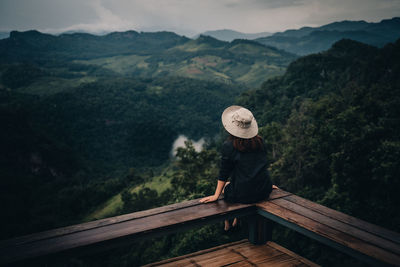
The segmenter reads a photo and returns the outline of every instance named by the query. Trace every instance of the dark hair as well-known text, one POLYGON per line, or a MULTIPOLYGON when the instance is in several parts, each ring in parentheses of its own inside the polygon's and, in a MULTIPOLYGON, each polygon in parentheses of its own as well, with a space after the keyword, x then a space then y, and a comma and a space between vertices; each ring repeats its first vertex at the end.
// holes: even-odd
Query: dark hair
POLYGON ((237 137, 234 136, 230 134, 229 138, 232 142, 235 149, 241 152, 252 152, 263 151, 264 149, 264 144, 263 140, 261 136, 257 135, 254 137, 249 139, 245 139, 237 137))

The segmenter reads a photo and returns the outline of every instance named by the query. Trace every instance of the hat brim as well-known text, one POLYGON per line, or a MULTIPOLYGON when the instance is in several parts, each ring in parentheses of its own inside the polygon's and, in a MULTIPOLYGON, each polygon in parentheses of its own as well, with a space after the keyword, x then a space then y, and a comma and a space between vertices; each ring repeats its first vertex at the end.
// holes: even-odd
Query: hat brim
POLYGON ((232 117, 233 113, 239 109, 244 107, 234 105, 225 109, 221 117, 223 126, 228 132, 234 136, 245 139, 249 139, 255 137, 258 133, 258 126, 256 121, 254 117, 253 120, 249 128, 242 128, 238 126, 233 122, 232 117))

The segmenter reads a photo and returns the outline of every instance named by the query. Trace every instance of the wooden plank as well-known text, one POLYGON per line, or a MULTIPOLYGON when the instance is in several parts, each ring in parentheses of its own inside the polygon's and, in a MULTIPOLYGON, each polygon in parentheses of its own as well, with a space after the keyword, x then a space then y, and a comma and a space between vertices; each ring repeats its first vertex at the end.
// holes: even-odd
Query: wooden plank
MULTIPOLYGON (((191 259, 185 258, 183 259, 166 263, 162 264, 163 267, 168 267, 187 266, 194 267, 199 265, 191 261, 191 259)), ((161 266, 159 265, 145 265, 148 266, 161 266)))
MULTIPOLYGON (((5 247, 21 244, 54 237, 60 236, 92 229, 102 227, 113 224, 120 223, 128 221, 151 216, 159 214, 168 212, 174 210, 197 206, 199 205, 203 205, 205 204, 199 203, 199 199, 195 199, 165 206, 147 210, 117 216, 94 221, 70 226, 54 229, 37 233, 27 235, 6 240, 0 241, 0 248, 5 247)), ((218 200, 222 202, 224 200, 218 200)))
POLYGON ((269 196, 268 200, 271 200, 279 198, 286 197, 292 195, 292 193, 279 189, 273 189, 269 196))
MULTIPOLYGON (((64 227, 18 237, 6 240, 0 240, 0 247, 7 247, 36 241, 40 240, 69 234, 74 233, 118 223, 145 217, 151 216, 162 213, 168 212, 174 210, 198 206, 203 204, 199 202, 200 198, 197 199, 186 201, 152 209, 131 213, 85 223, 64 227)), ((282 197, 291 195, 291 193, 279 189, 275 189, 270 193, 269 199, 274 199, 282 197)), ((219 201, 223 201, 223 197, 220 197, 219 201)))
POLYGON ((308 200, 292 194, 284 197, 284 199, 292 202, 302 206, 320 213, 324 215, 335 219, 348 224, 381 237, 393 241, 400 245, 400 233, 395 232, 373 224, 367 222, 343 213, 308 200))
MULTIPOLYGON (((345 247, 352 249, 379 261, 394 265, 400 265, 400 256, 365 242, 359 239, 313 220, 295 212, 275 204, 270 201, 263 202, 256 205, 266 213, 260 212, 260 214, 285 225, 295 230, 304 229, 308 230, 310 233, 314 233, 316 235, 308 235, 313 237, 318 236, 326 238, 326 240, 330 240, 345 247)), ((324 241, 321 238, 320 241, 324 241)))
POLYGON ((268 261, 258 263, 257 266, 262 267, 288 267, 288 266, 292 267, 296 267, 301 265, 303 264, 299 261, 295 259, 291 258, 285 258, 289 256, 283 256, 280 258, 272 259, 268 261))
POLYGON ((184 226, 224 216, 231 214, 238 216, 255 212, 255 207, 251 205, 235 204, 230 204, 222 201, 198 205, 194 208, 192 206, 155 214, 150 216, 143 216, 134 220, 129 220, 90 229, 84 231, 72 232, 68 234, 55 236, 50 238, 42 239, 39 238, 32 242, 26 242, 6 247, 0 248, 0 263, 45 255, 68 250, 75 248, 98 244, 109 241, 111 242, 120 241, 126 242, 127 240, 131 241, 141 236, 150 234, 154 232, 161 232, 172 229, 178 230, 184 226))
POLYGON ((229 267, 254 267, 254 264, 251 263, 245 260, 235 263, 229 265, 229 267))
POLYGON ((318 267, 319 265, 305 258, 300 256, 289 250, 275 243, 276 242, 269 241, 266 245, 275 249, 282 252, 283 253, 289 255, 294 258, 295 258, 301 262, 306 266, 318 267))
POLYGON ((245 259, 238 254, 233 252, 229 249, 225 248, 226 249, 223 249, 208 253, 192 257, 193 262, 194 262, 200 266, 205 266, 216 267, 221 266, 228 265, 239 262, 245 260, 245 259))
POLYGON ((275 249, 271 249, 271 248, 265 245, 254 245, 250 243, 246 243, 240 246, 233 246, 230 248, 236 252, 236 253, 240 253, 242 255, 250 261, 254 263, 257 259, 274 257, 282 254, 282 252, 275 249))
POLYGON ((156 266, 186 266, 180 264, 188 262, 196 264, 198 266, 235 266, 239 267, 256 266, 312 266, 314 267, 319 266, 314 264, 309 265, 305 264, 306 260, 300 261, 301 257, 292 252, 284 254, 283 249, 279 250, 272 246, 266 245, 253 245, 246 240, 228 244, 214 248, 166 260, 146 265, 145 267, 156 266))
POLYGON ((287 209, 325 225, 340 231, 346 233, 371 244, 393 252, 399 255, 400 253, 400 247, 395 243, 377 236, 348 224, 342 222, 331 218, 322 214, 289 201, 284 198, 272 200, 271 202, 279 206, 281 206, 287 209))
POLYGON ((294 259, 288 255, 284 254, 281 254, 273 257, 261 259, 256 260, 258 261, 253 261, 253 263, 257 266, 271 266, 282 265, 283 263, 283 266, 297 266, 294 264, 288 264, 288 262, 298 261, 295 259, 294 259))
POLYGON ((166 264, 173 262, 183 260, 181 259, 186 259, 199 255, 211 252, 228 247, 238 245, 245 243, 249 242, 248 241, 244 239, 244 240, 237 241, 235 242, 229 243, 199 251, 184 255, 168 259, 153 263, 148 264, 143 266, 144 267, 149 267, 158 266, 166 264))
POLYGON ((260 266, 271 266, 278 265, 284 263, 283 267, 284 266, 299 266, 303 264, 303 262, 307 266, 312 266, 317 267, 318 265, 282 247, 271 241, 270 241, 265 245, 260 246, 249 244, 240 245, 236 246, 232 246, 232 250, 236 251, 241 254, 248 259, 248 261, 255 265, 260 266), (290 264, 287 263, 290 262, 290 264))

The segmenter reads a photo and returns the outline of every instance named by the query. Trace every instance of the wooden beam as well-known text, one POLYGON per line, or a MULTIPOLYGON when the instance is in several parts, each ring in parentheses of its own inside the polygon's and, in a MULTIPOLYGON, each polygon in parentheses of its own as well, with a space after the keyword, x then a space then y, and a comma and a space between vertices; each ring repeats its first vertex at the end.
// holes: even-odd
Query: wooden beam
POLYGON ((396 232, 386 229, 377 225, 372 224, 357 218, 348 215, 338 211, 319 204, 292 194, 284 197, 284 199, 302 206, 306 208, 320 213, 329 217, 365 231, 396 243, 400 246, 400 234, 396 232))
POLYGON ((77 225, 30 235, 24 237, 3 241, 0 245, 0 264, 5 264, 26 259, 73 250, 81 250, 86 249, 95 250, 128 244, 140 238, 146 238, 182 230, 186 228, 222 220, 227 218, 246 216, 256 213, 256 209, 254 205, 241 204, 230 204, 222 200, 213 203, 205 204, 199 204, 198 200, 186 202, 185 203, 175 204, 142 212, 135 213, 120 217, 107 220, 103 220, 81 225, 77 225))
POLYGON ((137 240, 171 233, 231 218, 245 216, 249 217, 249 239, 254 243, 264 243, 270 238, 267 233, 270 229, 267 225, 269 219, 355 257, 372 265, 400 265, 400 235, 396 233, 323 206, 281 190, 273 190, 268 200, 253 204, 239 204, 227 203, 221 199, 217 202, 205 204, 199 203, 199 199, 187 201, 153 209, 133 213, 33 234, 8 240, 0 241, 0 265, 50 255, 56 255, 72 253, 77 254, 108 249, 118 246, 129 244, 137 240))
POLYGON ((284 198, 277 200, 261 202, 257 204, 258 208, 258 213, 263 216, 298 232, 359 259, 369 264, 376 265, 400 265, 400 256, 392 250, 397 250, 397 248, 389 250, 382 248, 371 242, 367 242, 358 236, 355 237, 351 228, 344 229, 340 222, 331 224, 328 217, 316 216, 310 211, 306 211, 306 215, 304 209, 293 210, 294 207, 283 201, 284 198))

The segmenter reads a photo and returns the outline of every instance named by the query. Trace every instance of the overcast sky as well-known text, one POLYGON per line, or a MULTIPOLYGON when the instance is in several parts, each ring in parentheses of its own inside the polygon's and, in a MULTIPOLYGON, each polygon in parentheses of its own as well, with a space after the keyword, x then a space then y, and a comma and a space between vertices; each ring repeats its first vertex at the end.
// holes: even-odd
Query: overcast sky
POLYGON ((149 31, 168 30, 189 36, 209 30, 224 29, 231 29, 247 33, 264 32, 273 32, 299 28, 305 26, 318 26, 336 21, 347 20, 364 20, 370 22, 375 22, 393 17, 400 16, 400 0, 0 0, 0 31, 37 29, 41 31, 54 33, 72 30, 83 30, 91 32, 106 31, 122 31, 126 30, 149 31))

